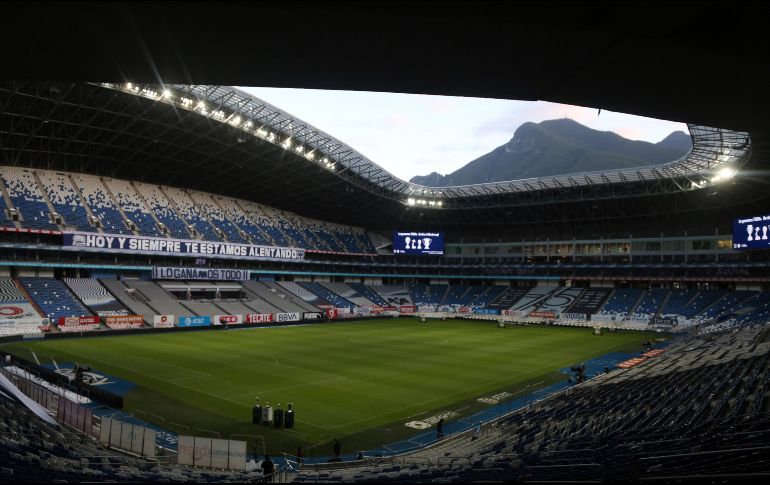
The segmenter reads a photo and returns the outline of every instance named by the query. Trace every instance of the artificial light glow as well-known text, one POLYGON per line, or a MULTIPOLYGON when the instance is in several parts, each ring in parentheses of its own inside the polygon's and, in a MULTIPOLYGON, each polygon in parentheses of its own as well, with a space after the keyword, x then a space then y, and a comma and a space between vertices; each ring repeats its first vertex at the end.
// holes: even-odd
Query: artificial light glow
POLYGON ((407 205, 412 206, 414 206, 416 202, 414 198, 408 198, 407 201, 407 205))
POLYGON ((719 175, 724 179, 728 179, 732 178, 735 174, 734 170, 728 167, 725 167, 719 171, 719 175))
POLYGON ((716 175, 711 178, 711 183, 717 183, 723 181, 728 180, 735 176, 736 172, 732 168, 726 167, 720 170, 716 175))
POLYGON ((163 92, 163 97, 167 99, 169 99, 171 96, 171 92, 167 89, 166 88, 163 92))

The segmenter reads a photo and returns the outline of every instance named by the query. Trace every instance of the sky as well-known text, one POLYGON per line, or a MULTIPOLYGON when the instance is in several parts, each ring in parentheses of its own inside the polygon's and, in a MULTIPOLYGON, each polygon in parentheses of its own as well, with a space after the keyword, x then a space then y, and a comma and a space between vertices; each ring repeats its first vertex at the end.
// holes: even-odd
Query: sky
POLYGON ((333 136, 400 178, 407 180, 416 175, 426 175, 432 172, 448 174, 509 141, 517 128, 523 123, 568 117, 593 129, 615 132, 629 139, 658 142, 675 130, 688 131, 685 124, 635 116, 590 108, 544 102, 517 101, 494 99, 370 92, 252 87, 240 87, 245 91, 312 125, 333 136))

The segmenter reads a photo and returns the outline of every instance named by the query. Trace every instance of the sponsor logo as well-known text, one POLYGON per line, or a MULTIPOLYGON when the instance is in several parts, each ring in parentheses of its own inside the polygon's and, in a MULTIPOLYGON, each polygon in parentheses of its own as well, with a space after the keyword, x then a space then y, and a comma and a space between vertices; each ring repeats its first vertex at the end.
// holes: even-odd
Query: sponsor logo
POLYGON ((276 321, 279 322, 300 321, 301 317, 299 312, 295 312, 291 313, 277 313, 276 316, 276 321))
POLYGON ((470 313, 471 309, 468 307, 463 306, 463 307, 458 308, 458 312, 461 313, 470 313))
POLYGON ((491 405, 499 403, 502 400, 512 396, 513 395, 507 392, 502 392, 492 396, 484 397, 477 399, 477 401, 482 403, 491 405))
POLYGON ((209 326, 211 323, 211 316, 181 316, 179 320, 178 326, 182 327, 197 326, 209 326))
POLYGON ((219 315, 215 317, 216 321, 221 324, 238 324, 243 323, 242 315, 219 315))
POLYGON ((569 320, 587 320, 587 315, 582 313, 564 313, 560 315, 561 318, 569 320))
POLYGON ((268 323, 273 322, 273 314, 247 314, 244 320, 248 323, 268 323))
POLYGON ((338 316, 338 312, 336 308, 332 308, 327 311, 327 317, 330 319, 336 319, 338 316))
POLYGON ((305 313, 304 314, 304 319, 318 319, 322 318, 322 314, 319 312, 307 312, 305 313))
POLYGON ((415 429, 421 430, 422 429, 426 429, 438 423, 442 419, 447 419, 458 415, 458 413, 454 411, 448 411, 443 413, 421 420, 412 421, 405 423, 405 426, 415 429))
POLYGON ((105 322, 107 325, 116 324, 120 324, 143 325, 144 319, 142 315, 115 315, 111 316, 105 316, 105 322))
POLYGON ((553 319, 557 318, 555 312, 545 311, 533 311, 535 312, 531 312, 527 315, 530 317, 537 318, 543 318, 553 319))
POLYGON ((21 308, 13 306, 4 306, 0 308, 0 316, 4 317, 13 318, 19 318, 19 315, 23 314, 24 310, 21 308))
POLYGON ((405 314, 412 314, 417 312, 417 307, 412 305, 403 305, 399 307, 399 312, 405 314))
POLYGON ((73 240, 73 246, 77 246, 82 247, 87 245, 86 239, 84 235, 74 235, 73 240))
POLYGON ((98 316, 84 316, 80 317, 59 317, 58 321, 58 325, 62 326, 77 325, 90 325, 99 324, 100 320, 98 316))
POLYGON ((153 321, 155 327, 174 327, 174 315, 155 315, 153 321))
MULTIPOLYGON (((99 386, 116 383, 108 380, 108 377, 94 372, 82 372, 81 374, 82 382, 94 386, 99 386)), ((76 377, 76 373, 74 368, 60 368, 55 370, 56 373, 65 377, 70 381, 74 381, 76 377)))

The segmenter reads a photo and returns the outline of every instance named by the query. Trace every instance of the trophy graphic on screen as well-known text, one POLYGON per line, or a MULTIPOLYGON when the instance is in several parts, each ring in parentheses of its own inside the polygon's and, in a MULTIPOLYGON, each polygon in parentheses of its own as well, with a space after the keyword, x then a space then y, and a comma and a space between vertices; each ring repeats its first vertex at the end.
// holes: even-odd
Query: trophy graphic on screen
POLYGON ((410 249, 410 244, 411 238, 407 236, 406 238, 405 236, 405 249, 410 249))
POLYGON ((417 249, 422 249, 422 241, 421 239, 417 239, 417 249))
POLYGON ((763 229, 762 241, 763 240, 767 240, 768 238, 767 234, 768 230, 768 226, 764 226, 763 229))
POLYGON ((425 250, 429 250, 432 240, 429 238, 423 238, 424 246, 423 246, 425 250))
POLYGON ((748 237, 748 241, 753 241, 753 236, 752 238, 753 230, 754 226, 750 224, 747 227, 748 237))
POLYGON ((759 235, 761 228, 759 227, 755 227, 755 232, 754 239, 756 240, 760 240, 760 235, 759 235))

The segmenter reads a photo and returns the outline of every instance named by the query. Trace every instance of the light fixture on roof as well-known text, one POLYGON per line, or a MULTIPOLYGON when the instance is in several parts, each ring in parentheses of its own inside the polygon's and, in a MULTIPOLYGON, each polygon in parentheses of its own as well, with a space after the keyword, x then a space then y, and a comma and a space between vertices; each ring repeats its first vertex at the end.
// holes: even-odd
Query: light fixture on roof
POLYGON ((407 205, 412 206, 414 206, 416 204, 416 200, 413 198, 408 198, 407 201, 407 205))
POLYGON ((722 182, 728 180, 732 178, 736 175, 736 171, 729 167, 724 167, 717 172, 717 174, 711 178, 711 182, 715 183, 722 182))
POLYGON ((170 90, 166 89, 165 88, 163 92, 163 96, 166 100, 167 99, 171 98, 171 94, 170 90))
POLYGON ((131 82, 127 82, 129 83, 126 83, 126 88, 130 90, 133 88, 133 84, 131 82))

